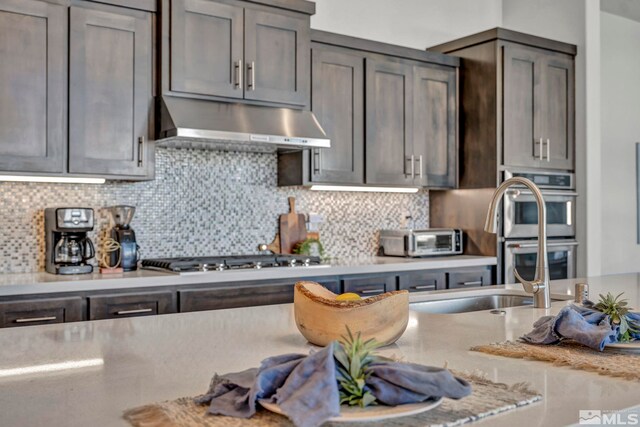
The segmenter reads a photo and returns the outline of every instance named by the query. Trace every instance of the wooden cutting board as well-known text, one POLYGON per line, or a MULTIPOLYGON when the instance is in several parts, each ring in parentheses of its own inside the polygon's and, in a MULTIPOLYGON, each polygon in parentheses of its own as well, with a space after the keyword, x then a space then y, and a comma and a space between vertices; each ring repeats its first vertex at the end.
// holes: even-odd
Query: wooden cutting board
POLYGON ((307 237, 306 223, 304 214, 298 214, 295 210, 295 197, 289 197, 290 212, 287 214, 283 214, 279 216, 280 238, 280 249, 282 254, 291 254, 296 243, 304 241, 307 237))

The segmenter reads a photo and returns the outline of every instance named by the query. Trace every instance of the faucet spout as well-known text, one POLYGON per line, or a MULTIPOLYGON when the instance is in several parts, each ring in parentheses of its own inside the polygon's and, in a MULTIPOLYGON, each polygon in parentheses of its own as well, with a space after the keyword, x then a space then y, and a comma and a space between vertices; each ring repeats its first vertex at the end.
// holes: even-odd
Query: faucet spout
POLYGON ((516 185, 525 186, 531 191, 536 201, 538 210, 538 242, 536 268, 534 279, 533 281, 529 281, 522 278, 514 267, 515 276, 522 284, 526 291, 533 294, 535 308, 550 308, 550 302, 549 271, 548 261, 547 242, 546 219, 546 205, 541 191, 531 180, 521 177, 514 177, 505 181, 498 187, 494 193, 490 203, 484 229, 490 233, 496 233, 498 228, 497 221, 497 208, 504 194, 509 187, 516 185))

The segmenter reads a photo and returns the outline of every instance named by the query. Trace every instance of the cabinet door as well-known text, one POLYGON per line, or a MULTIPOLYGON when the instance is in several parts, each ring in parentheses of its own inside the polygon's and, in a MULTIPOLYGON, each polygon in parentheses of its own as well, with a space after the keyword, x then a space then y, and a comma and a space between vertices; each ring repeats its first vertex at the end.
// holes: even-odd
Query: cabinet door
POLYGON ((152 27, 151 14, 137 10, 111 7, 91 10, 89 3, 82 7, 70 7, 70 93, 69 168, 70 173, 143 176, 147 174, 147 167, 153 162, 151 145, 148 140, 150 115, 153 111, 152 84, 152 27))
POLYGON ((309 26, 309 17, 303 16, 297 17, 249 9, 245 9, 245 52, 246 70, 245 99, 301 105, 307 105, 309 96, 310 31, 309 26))
POLYGON ((366 182, 370 184, 393 185, 412 185, 415 174, 415 164, 412 150, 413 140, 412 118, 413 100, 413 66, 397 62, 371 60, 367 58, 365 83, 366 87, 366 182))
POLYGON ((399 290, 407 290, 410 292, 433 291, 446 289, 446 276, 444 272, 440 271, 425 271, 421 272, 416 272, 399 275, 399 290))
MULTIPOLYGON (((281 283, 275 283, 266 284, 253 284, 235 285, 231 287, 217 287, 209 289, 195 289, 179 290, 180 312, 185 312, 211 310, 244 307, 267 305, 289 303, 293 302, 294 284, 289 282, 281 283)), ((318 282, 334 293, 339 293, 339 283, 334 280, 318 282)))
POLYGON ((177 307, 175 293, 171 292, 159 291, 161 292, 149 292, 141 294, 119 294, 88 296, 89 314, 89 320, 93 320, 154 315, 172 313, 177 312, 177 307))
POLYGON ((542 63, 545 53, 536 49, 513 45, 506 45, 503 50, 503 142, 504 164, 510 166, 537 167, 541 165, 543 153, 544 129, 543 117, 540 111, 545 107, 541 103, 540 94, 543 88, 542 75, 542 63))
POLYGON ((54 298, 4 302, 0 302, 0 328, 47 324, 80 321, 84 320, 83 307, 83 299, 80 297, 71 297, 69 298, 54 298))
POLYGON ((542 62, 544 87, 541 93, 541 112, 545 125, 544 144, 544 160, 542 166, 549 168, 570 170, 574 169, 574 149, 575 145, 574 128, 574 107, 575 103, 574 90, 574 59, 568 55, 549 53, 542 62))
POLYGON ((347 278, 343 279, 343 288, 345 293, 356 293, 363 297, 368 297, 396 290, 396 276, 385 276, 381 275, 381 276, 354 278, 347 278))
POLYGON ((340 52, 331 51, 323 48, 313 48, 312 53, 312 110, 331 141, 331 149, 313 149, 311 155, 311 182, 358 184, 364 183, 364 61, 363 57, 340 52))
POLYGON ((63 172, 65 168, 67 100, 66 60, 67 56, 66 37, 67 20, 65 7, 34 0, 0 0, 0 171, 38 172, 63 172))
POLYGON ((414 71, 414 87, 413 98, 414 102, 413 119, 413 150, 416 174, 416 182, 422 186, 454 188, 456 184, 457 170, 457 146, 456 142, 457 120, 456 91, 456 69, 447 70, 415 66, 414 71))
POLYGON ((171 18, 170 87, 172 91, 204 95, 237 98, 243 98, 242 72, 243 48, 243 20, 244 12, 242 7, 219 3, 208 0, 171 0, 171 18))

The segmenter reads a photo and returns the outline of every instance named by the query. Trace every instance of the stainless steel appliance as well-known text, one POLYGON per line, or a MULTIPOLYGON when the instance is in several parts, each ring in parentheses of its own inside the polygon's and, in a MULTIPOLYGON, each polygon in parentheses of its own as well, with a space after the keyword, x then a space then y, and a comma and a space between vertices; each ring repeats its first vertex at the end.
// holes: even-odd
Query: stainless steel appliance
MULTIPOLYGON (((534 277, 537 257, 538 240, 510 240, 504 242, 504 283, 517 283, 514 273, 515 268, 525 280, 533 281, 534 277)), ((547 243, 549 270, 550 280, 572 278, 576 277, 576 250, 579 243, 574 239, 549 239, 547 243)))
POLYGON ((137 264, 139 260, 139 247, 136 242, 135 231, 130 227, 130 223, 133 218, 135 211, 135 207, 120 205, 108 208, 114 224, 110 232, 110 237, 116 241, 119 245, 119 250, 110 253, 110 265, 114 266, 119 265, 125 271, 132 271, 137 270, 137 264))
POLYGON ((218 256, 165 258, 145 259, 141 263, 143 268, 178 273, 210 272, 240 269, 255 269, 281 267, 286 268, 294 267, 297 268, 321 265, 321 257, 298 255, 240 255, 218 256))
MULTIPOLYGON (((573 174, 552 172, 518 172, 506 171, 505 180, 514 176, 518 176, 530 179, 541 189, 545 202, 547 213, 547 229, 548 237, 560 237, 575 236, 576 232, 575 224, 576 214, 575 210, 577 194, 574 190, 573 183, 573 174)), ((538 212, 534 197, 529 189, 516 187, 506 191, 503 206, 504 229, 503 237, 507 239, 514 238, 531 238, 537 236, 537 230, 538 212)))
POLYGON ((46 208, 45 213, 45 235, 46 255, 45 267, 47 272, 54 274, 87 274, 93 272, 93 266, 86 262, 95 256, 95 248, 87 233, 94 229, 94 210, 89 208, 46 208))
POLYGON ((330 148, 330 141, 312 111, 220 102, 163 95, 160 99, 160 137, 156 143, 160 146, 206 148, 223 150, 265 152, 286 151, 297 151, 301 149, 320 148, 330 148))
POLYGON ((380 230, 380 236, 379 253, 382 255, 393 256, 414 257, 461 254, 463 246, 463 238, 462 231, 458 229, 426 229, 422 230, 404 229, 396 230, 380 230))
MULTIPOLYGON (((504 174, 504 180, 514 177, 521 177, 529 179, 539 187, 544 197, 547 215, 547 241, 550 280, 573 278, 576 274, 576 252, 579 244, 576 240, 576 202, 578 195, 575 191, 575 175, 567 172, 554 172, 531 170, 506 170, 504 174)), ((533 194, 527 188, 515 186, 505 192, 502 214, 503 229, 502 238, 502 262, 503 282, 508 283, 516 283, 515 268, 525 280, 533 280, 537 258, 538 218, 538 211, 533 194)))

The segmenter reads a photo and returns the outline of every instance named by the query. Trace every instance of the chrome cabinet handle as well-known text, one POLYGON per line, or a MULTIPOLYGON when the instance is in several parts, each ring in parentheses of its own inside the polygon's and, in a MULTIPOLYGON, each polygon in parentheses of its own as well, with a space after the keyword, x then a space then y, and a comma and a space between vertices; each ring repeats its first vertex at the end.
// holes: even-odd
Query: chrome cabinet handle
POLYGON ((145 139, 144 135, 138 138, 138 167, 142 167, 143 165, 143 150, 145 139))
POLYGON ((551 139, 547 138, 546 143, 546 158, 547 162, 550 162, 550 140, 551 139))
POLYGON ((121 315, 136 314, 152 312, 152 308, 145 308, 143 309, 139 309, 123 310, 115 312, 116 315, 121 315))
POLYGON ((475 281, 463 282, 459 283, 460 285, 465 286, 480 286, 483 284, 482 280, 478 280, 480 281, 475 281))
POLYGON ((419 155, 418 161, 419 163, 419 174, 418 174, 420 179, 424 178, 423 177, 423 155, 419 155))
POLYGON ((544 138, 540 137, 538 142, 539 148, 539 159, 540 161, 544 160, 543 151, 543 139, 544 138))
POLYGON ((320 151, 319 149, 315 149, 314 151, 313 149, 313 170, 314 174, 319 174, 321 170, 320 163, 320 151))
POLYGON ((47 316, 45 317, 24 318, 19 318, 15 320, 15 323, 28 323, 46 321, 53 321, 57 319, 57 317, 55 316, 47 316))
POLYGON ((429 289, 435 289, 437 286, 437 281, 436 284, 432 285, 420 285, 410 286, 410 289, 418 290, 429 289))
POLYGON ((238 89, 242 89, 243 87, 242 77, 243 75, 243 63, 242 58, 235 63, 235 88, 238 89))
POLYGON ((248 65, 248 69, 250 78, 249 82, 247 84, 248 89, 252 91, 255 91, 256 87, 255 78, 255 70, 256 68, 255 61, 251 61, 248 65))
POLYGON ((360 290, 359 293, 363 294, 367 295, 365 294, 383 293, 385 292, 384 289, 362 289, 364 290, 360 290))

